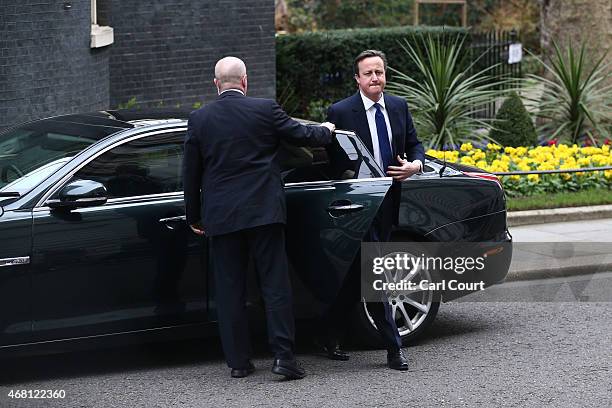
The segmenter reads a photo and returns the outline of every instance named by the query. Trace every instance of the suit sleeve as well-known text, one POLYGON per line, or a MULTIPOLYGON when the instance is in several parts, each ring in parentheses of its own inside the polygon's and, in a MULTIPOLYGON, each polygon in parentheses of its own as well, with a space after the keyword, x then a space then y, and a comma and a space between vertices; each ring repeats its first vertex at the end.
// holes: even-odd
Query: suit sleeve
POLYGON ((197 137, 197 133, 194 118, 194 112, 189 117, 187 134, 184 145, 183 174, 184 195, 187 223, 191 225, 198 223, 201 218, 201 197, 202 163, 202 159, 200 151, 200 145, 197 137))
POLYGON ((331 143, 332 139, 332 135, 328 128, 321 126, 309 126, 303 125, 289 117, 276 102, 273 102, 272 109, 272 114, 274 125, 278 134, 285 140, 292 144, 299 146, 322 146, 331 143))
POLYGON ((418 139, 416 130, 407 104, 405 104, 406 116, 406 128, 405 151, 408 161, 420 160, 424 164, 424 147, 418 139))
POLYGON ((336 124, 337 127, 338 119, 337 114, 333 106, 331 104, 327 110, 327 114, 326 121, 329 122, 336 124))

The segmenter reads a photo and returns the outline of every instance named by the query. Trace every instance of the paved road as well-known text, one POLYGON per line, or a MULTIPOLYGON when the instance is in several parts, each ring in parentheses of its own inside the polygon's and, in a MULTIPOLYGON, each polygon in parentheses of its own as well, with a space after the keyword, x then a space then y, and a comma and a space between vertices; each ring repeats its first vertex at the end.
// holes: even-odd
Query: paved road
MULTIPOLYGON (((567 297, 557 294, 546 302, 457 302, 443 305, 435 323, 420 344, 407 349, 411 365, 408 373, 394 372, 383 367, 384 352, 375 350, 355 350, 349 362, 335 362, 313 355, 308 346, 300 345, 299 357, 309 374, 306 379, 295 382, 282 382, 269 372, 270 361, 262 344, 254 362, 258 369, 253 376, 241 380, 230 379, 216 340, 175 343, 152 347, 136 347, 2 361, 0 376, 0 407, 160 407, 339 406, 482 406, 577 406, 612 407, 612 302, 577 302, 569 290, 567 297), (10 389, 64 389, 67 395, 63 401, 33 400, 10 400, 6 396, 10 389)), ((612 288, 612 273, 599 276, 598 287, 612 288)), ((546 288, 547 281, 531 282, 546 288)))

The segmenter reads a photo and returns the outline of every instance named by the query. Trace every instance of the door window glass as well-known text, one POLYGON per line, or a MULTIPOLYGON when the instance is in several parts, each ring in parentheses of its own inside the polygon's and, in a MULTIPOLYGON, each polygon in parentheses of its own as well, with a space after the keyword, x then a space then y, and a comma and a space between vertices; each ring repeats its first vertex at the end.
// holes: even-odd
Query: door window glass
POLYGON ((144 137, 118 146, 96 158, 76 173, 73 179, 84 179, 96 181, 102 183, 108 190, 109 198, 115 198, 165 193, 182 191, 182 164, 184 133, 168 133, 144 137))
POLYGON ((283 144, 279 156, 283 179, 285 183, 338 180, 379 177, 380 171, 373 160, 367 155, 362 154, 363 147, 355 137, 342 134, 338 134, 333 143, 324 147, 298 147, 288 144, 283 144))

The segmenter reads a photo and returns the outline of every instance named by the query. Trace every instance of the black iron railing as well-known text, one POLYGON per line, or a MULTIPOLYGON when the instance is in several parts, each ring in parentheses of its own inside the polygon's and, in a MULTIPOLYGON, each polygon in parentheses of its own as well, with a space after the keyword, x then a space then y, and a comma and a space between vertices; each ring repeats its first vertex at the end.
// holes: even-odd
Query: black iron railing
MULTIPOLYGON (((498 81, 503 79, 520 78, 522 74, 521 67, 521 62, 510 64, 508 62, 510 45, 519 42, 518 34, 516 30, 509 31, 475 32, 471 34, 470 57, 472 61, 477 61, 472 67, 471 72, 475 73, 490 67, 495 67, 487 73, 491 76, 491 81, 498 81)), ((480 118, 494 118, 501 102, 500 98, 493 99, 483 106, 475 107, 474 116, 480 118)), ((513 83, 505 83, 499 87, 500 90, 509 88, 513 83)))
POLYGON ((548 174, 569 173, 588 172, 603 171, 612 170, 612 166, 605 166, 603 167, 580 168, 572 169, 566 169, 544 170, 515 171, 507 172, 499 172, 491 173, 497 176, 508 176, 515 175, 522 176, 520 175, 541 174, 548 174))

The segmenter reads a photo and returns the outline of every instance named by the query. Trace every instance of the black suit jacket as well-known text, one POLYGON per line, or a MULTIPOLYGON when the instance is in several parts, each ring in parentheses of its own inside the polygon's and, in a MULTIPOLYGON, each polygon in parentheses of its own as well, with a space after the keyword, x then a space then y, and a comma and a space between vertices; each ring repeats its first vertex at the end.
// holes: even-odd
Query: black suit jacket
POLYGON ((324 145, 331 142, 332 136, 328 129, 320 126, 304 126, 292 119, 272 100, 247 97, 236 91, 228 91, 221 94, 215 101, 192 113, 189 118, 184 157, 184 186, 187 222, 192 225, 200 220, 208 236, 214 236, 263 225, 286 222, 286 205, 280 171, 276 158, 281 138, 295 145, 310 146, 324 145))
MULTIPOLYGON (((424 149, 417 137, 412 118, 405 100, 389 94, 385 93, 383 95, 392 133, 392 141, 393 161, 394 165, 398 165, 396 157, 404 155, 408 161, 419 160, 424 164, 424 149)), ((338 129, 354 131, 373 156, 372 136, 368 124, 365 108, 359 92, 357 93, 330 106, 327 113, 327 120, 335 124, 338 129)), ((401 196, 401 184, 394 181, 389 194, 393 207, 392 222, 397 223, 401 196)))

